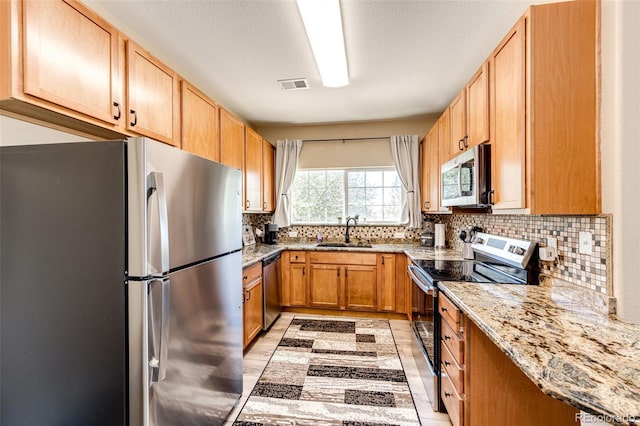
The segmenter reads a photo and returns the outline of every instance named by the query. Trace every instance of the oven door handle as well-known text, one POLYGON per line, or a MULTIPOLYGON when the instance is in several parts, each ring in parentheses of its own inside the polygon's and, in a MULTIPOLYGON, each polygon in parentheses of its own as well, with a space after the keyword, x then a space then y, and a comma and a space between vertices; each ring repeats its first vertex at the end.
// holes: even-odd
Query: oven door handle
POLYGON ((422 290, 426 293, 432 292, 436 287, 426 282, 417 275, 414 271, 419 270, 419 267, 412 265, 408 265, 408 271, 411 277, 413 282, 422 290))

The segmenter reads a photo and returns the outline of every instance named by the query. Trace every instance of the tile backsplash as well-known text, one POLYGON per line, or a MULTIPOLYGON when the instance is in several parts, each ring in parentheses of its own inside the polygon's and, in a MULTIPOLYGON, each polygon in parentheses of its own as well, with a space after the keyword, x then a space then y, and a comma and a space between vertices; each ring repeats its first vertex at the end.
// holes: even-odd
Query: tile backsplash
MULTIPOLYGON (((438 223, 445 223, 447 227, 446 238, 448 247, 461 250, 462 242, 457 236, 460 230, 475 226, 481 226, 484 232, 537 242, 540 246, 545 246, 547 237, 552 236, 557 239, 560 258, 554 263, 548 262, 539 262, 541 272, 551 277, 560 279, 604 294, 613 295, 611 275, 611 215, 585 216, 551 216, 517 215, 473 214, 465 214, 435 215, 424 216, 438 223), (580 254, 578 249, 579 231, 586 231, 592 234, 593 255, 580 254)), ((418 242, 422 230, 410 229, 400 226, 391 226, 359 225, 350 233, 353 238, 361 238, 375 243, 390 242, 418 242), (394 239, 395 232, 405 232, 405 240, 394 239)), ((317 234, 322 233, 324 240, 336 240, 344 238, 344 226, 319 226, 296 225, 279 230, 279 241, 315 241, 317 234), (288 237, 288 231, 298 231, 298 236, 294 239, 288 237)), ((242 223, 261 228, 272 219, 272 215, 244 214, 242 223)))

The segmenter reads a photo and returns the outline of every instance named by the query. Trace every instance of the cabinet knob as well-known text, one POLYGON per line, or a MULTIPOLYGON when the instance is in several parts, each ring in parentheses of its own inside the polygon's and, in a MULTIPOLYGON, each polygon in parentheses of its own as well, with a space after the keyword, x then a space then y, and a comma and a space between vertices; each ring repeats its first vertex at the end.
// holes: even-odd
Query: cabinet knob
POLYGON ((263 210, 267 210, 267 202, 263 202, 263 210))
POLYGON ((133 113, 134 121, 130 122, 130 125, 133 127, 137 125, 137 114, 135 110, 131 109, 130 112, 132 115, 133 113))

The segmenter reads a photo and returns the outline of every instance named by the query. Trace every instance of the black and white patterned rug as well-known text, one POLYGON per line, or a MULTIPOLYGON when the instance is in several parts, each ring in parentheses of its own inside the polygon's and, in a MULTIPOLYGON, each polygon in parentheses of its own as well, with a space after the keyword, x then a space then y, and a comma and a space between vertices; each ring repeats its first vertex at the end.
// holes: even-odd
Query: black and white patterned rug
POLYGON ((281 425, 331 425, 350 426, 419 425, 419 420, 388 321, 380 319, 318 319, 295 317, 289 326, 234 424, 238 426, 281 425))

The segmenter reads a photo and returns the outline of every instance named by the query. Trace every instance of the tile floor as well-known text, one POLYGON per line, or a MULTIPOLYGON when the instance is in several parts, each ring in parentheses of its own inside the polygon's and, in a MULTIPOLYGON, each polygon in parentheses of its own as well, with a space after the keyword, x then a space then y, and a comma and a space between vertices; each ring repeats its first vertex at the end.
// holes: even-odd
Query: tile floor
MULTIPOLYGON (((436 413, 432 409, 412 355, 411 343, 412 333, 407 320, 390 320, 390 325, 407 378, 422 426, 452 426, 446 414, 436 413)), ((231 426, 233 422, 240 412, 253 388, 261 375, 271 356, 296 313, 283 313, 268 332, 257 338, 253 345, 245 355, 243 371, 244 391, 239 403, 223 426, 231 426)), ((325 315, 320 318, 330 318, 325 315)))

